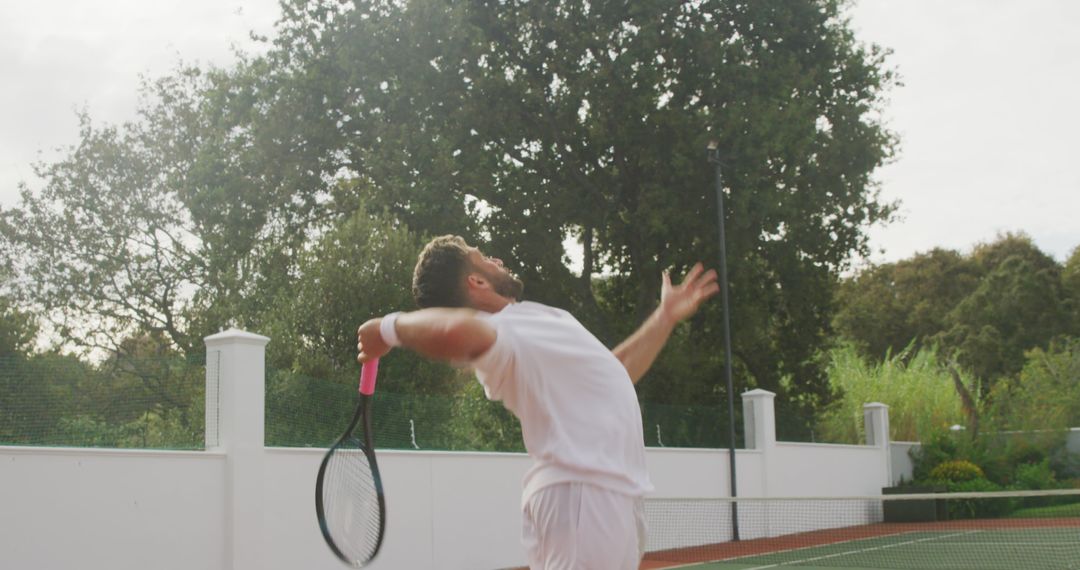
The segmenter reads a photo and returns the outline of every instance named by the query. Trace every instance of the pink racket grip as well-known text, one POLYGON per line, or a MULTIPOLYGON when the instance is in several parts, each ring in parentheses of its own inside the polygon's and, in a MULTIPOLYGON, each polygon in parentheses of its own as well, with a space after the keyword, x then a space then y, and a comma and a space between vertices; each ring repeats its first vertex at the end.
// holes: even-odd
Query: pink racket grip
POLYGON ((375 389, 376 379, 378 369, 379 359, 374 359, 362 365, 360 388, 359 389, 360 393, 366 396, 372 395, 375 389))

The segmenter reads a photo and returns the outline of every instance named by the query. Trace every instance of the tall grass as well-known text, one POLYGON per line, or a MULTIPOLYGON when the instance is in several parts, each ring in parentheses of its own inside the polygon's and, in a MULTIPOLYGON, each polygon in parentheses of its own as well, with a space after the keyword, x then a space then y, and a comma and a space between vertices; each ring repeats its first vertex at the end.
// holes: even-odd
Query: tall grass
POLYGON ((854 443, 861 443, 864 439, 863 403, 880 402, 889 406, 890 434, 892 439, 898 441, 917 441, 934 431, 940 431, 956 424, 965 425, 965 415, 951 376, 934 348, 924 348, 913 354, 908 351, 888 356, 879 364, 865 362, 852 346, 844 345, 831 351, 828 372, 830 384, 836 398, 819 420, 819 428, 828 441, 854 443))

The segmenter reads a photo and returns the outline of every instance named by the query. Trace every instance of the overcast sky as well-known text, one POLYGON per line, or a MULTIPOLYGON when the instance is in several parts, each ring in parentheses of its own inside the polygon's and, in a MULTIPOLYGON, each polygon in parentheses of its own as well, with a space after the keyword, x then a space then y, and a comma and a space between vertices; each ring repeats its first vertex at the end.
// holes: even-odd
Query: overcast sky
MULTIPOLYGON (((1005 231, 1026 231, 1042 249, 1062 261, 1080 242, 1080 170, 1070 162, 1077 153, 1080 128, 1080 35, 1073 29, 1080 20, 1080 2, 1073 0, 861 0, 850 10, 857 38, 893 49, 889 64, 901 74, 904 85, 893 90, 885 112, 889 126, 902 137, 898 159, 876 173, 885 199, 902 201, 900 222, 871 231, 874 261, 892 261, 938 246, 964 251, 1005 231)), ((258 48, 248 38, 248 32, 270 33, 279 13, 276 0, 55 0, 51 2, 0 0, 0 207, 16 206, 19 181, 38 187, 30 163, 59 156, 54 149, 77 142, 77 109, 85 108, 96 123, 117 123, 134 118, 140 74, 156 77, 168 72, 180 61, 230 65, 233 45, 247 51, 258 48)))

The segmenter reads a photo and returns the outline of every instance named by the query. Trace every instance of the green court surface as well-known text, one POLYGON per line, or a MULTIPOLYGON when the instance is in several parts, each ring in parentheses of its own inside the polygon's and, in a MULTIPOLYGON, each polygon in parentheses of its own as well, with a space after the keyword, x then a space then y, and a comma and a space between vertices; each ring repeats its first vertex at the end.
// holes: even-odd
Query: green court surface
POLYGON ((683 568, 697 570, 762 570, 774 568, 792 568, 822 570, 877 570, 881 569, 974 570, 1055 570, 1080 569, 1080 527, 1014 530, 987 530, 965 529, 936 532, 907 532, 898 534, 733 558, 723 561, 665 566, 653 564, 653 568, 683 568))

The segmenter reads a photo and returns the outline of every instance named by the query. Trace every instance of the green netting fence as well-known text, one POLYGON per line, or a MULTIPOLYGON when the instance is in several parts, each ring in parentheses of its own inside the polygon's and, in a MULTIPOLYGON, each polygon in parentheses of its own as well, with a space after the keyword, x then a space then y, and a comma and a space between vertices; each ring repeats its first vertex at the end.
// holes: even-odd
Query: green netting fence
MULTIPOLYGON (((523 451, 520 428, 515 418, 499 403, 485 400, 477 389, 467 395, 449 396, 405 394, 377 391, 373 405, 376 446, 385 449, 415 449, 461 451, 523 451)), ((307 377, 283 371, 270 371, 268 375, 266 410, 266 444, 270 446, 299 447, 325 447, 332 443, 352 416, 356 403, 356 385, 307 377)), ((677 406, 641 403, 646 446, 658 447, 720 448, 728 445, 726 406, 677 406)), ((740 447, 743 440, 741 418, 737 418, 737 437, 740 447)))
POLYGON ((26 358, 0 358, 0 445, 96 447, 158 449, 202 449, 204 445, 205 419, 205 355, 111 359, 92 365, 71 356, 43 355, 26 358))
MULTIPOLYGON (((90 364, 73 357, 53 355, 0 359, 0 445, 53 446, 196 450, 205 448, 207 365, 205 354, 183 357, 125 358, 90 364)), ((378 391, 374 404, 376 443, 379 448, 460 451, 523 451, 520 428, 514 417, 499 403, 485 400, 477 384, 460 395, 427 395, 378 391)), ((267 370, 265 443, 269 446, 294 447, 326 447, 338 436, 353 412, 356 401, 356 381, 313 378, 283 370, 267 370)), ((690 448, 728 448, 729 440, 726 402, 717 401, 708 405, 685 406, 642 402, 644 440, 649 447, 690 448)), ((785 412, 778 402, 778 434, 783 441, 813 441, 813 420, 785 412)), ((744 447, 742 404, 736 401, 736 447, 744 447)))

